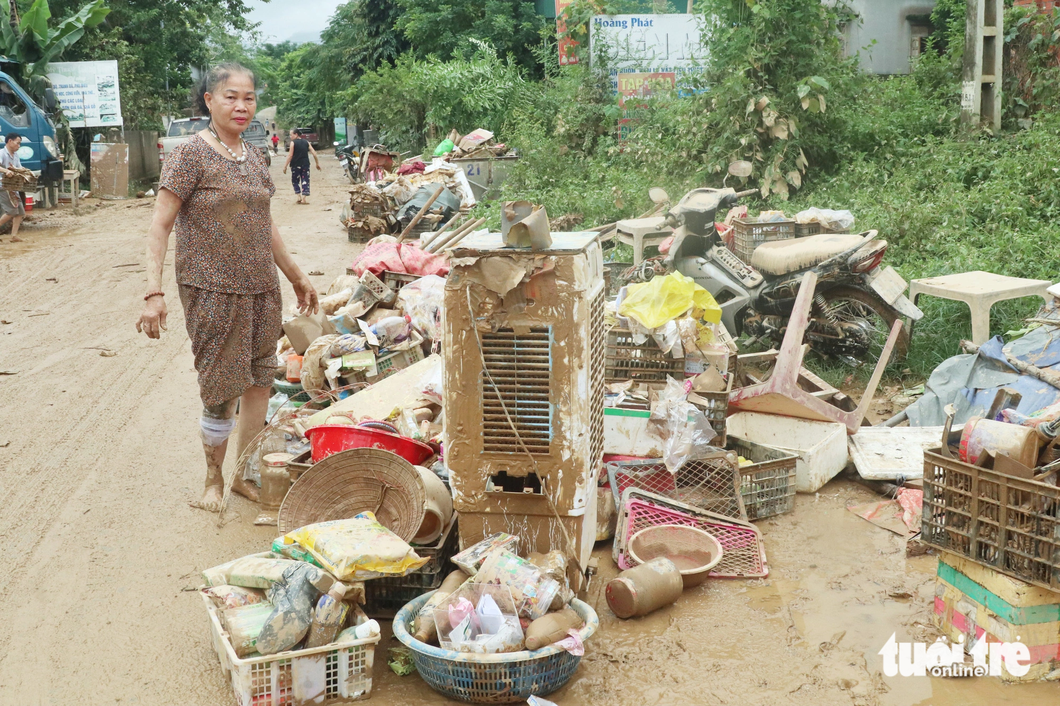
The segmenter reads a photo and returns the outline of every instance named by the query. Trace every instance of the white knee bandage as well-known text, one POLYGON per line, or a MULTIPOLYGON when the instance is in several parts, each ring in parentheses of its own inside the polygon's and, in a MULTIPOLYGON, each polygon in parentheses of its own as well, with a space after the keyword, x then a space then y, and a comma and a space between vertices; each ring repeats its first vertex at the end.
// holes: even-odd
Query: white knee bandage
POLYGON ((233 418, 225 419, 219 419, 203 416, 200 419, 201 437, 204 443, 210 446, 219 446, 225 442, 231 434, 237 421, 233 418))

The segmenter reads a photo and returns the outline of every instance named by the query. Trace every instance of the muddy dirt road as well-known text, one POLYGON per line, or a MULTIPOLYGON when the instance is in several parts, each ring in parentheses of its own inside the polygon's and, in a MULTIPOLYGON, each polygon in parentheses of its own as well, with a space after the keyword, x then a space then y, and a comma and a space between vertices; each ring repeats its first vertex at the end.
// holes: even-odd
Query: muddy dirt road
MULTIPOLYGON (((144 291, 143 249, 152 202, 146 199, 83 206, 80 217, 61 212, 42 215, 23 231, 24 243, 0 242, 0 372, 0 415, 0 705, 175 704, 209 706, 234 702, 211 647, 197 588, 203 568, 267 547, 273 532, 251 525, 257 507, 236 497, 230 522, 218 529, 215 518, 186 505, 201 492, 204 471, 198 432, 199 404, 191 355, 169 262, 165 274, 170 331, 153 342, 133 331, 144 291)), ((844 510, 874 497, 861 487, 836 481, 817 496, 799 496, 795 513, 762 523, 772 575, 763 581, 716 581, 687 593, 677 605, 636 621, 620 623, 608 612, 597 581, 590 598, 601 615, 601 625, 573 682, 550 698, 563 706, 686 704, 895 704, 1056 704, 1060 694, 1056 683, 1006 688, 991 680, 885 679, 877 652, 895 631, 900 639, 932 639, 929 610, 935 558, 906 559, 902 542, 844 510)), ((276 160, 273 170, 278 189, 272 211, 296 259, 323 291, 356 252, 337 222, 345 187, 337 161, 322 154, 323 172, 314 172, 312 204, 298 207, 276 160)), ((397 678, 386 667, 387 630, 377 652, 373 701, 388 704, 447 704, 416 677, 397 678)), ((599 548, 604 581, 615 573, 608 548, 599 548)))

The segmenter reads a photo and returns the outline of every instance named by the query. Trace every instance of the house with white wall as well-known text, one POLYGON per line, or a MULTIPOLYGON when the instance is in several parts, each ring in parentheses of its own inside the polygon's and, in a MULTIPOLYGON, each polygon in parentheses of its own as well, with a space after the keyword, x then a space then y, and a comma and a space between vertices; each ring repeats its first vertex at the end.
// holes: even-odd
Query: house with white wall
POLYGON ((857 54, 864 70, 876 74, 906 74, 911 70, 913 60, 925 50, 927 38, 931 31, 929 18, 935 4, 934 0, 846 0, 859 19, 847 24, 844 30, 844 40, 848 55, 857 54))

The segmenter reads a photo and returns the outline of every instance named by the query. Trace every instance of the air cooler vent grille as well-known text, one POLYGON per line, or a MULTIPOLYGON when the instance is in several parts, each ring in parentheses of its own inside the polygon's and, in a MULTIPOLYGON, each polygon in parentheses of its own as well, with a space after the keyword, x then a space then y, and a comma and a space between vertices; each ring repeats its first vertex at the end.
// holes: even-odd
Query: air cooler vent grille
POLYGON ((505 414, 505 407, 522 441, 533 455, 549 455, 552 435, 550 395, 551 377, 551 327, 531 328, 528 333, 517 333, 510 329, 502 329, 496 332, 483 334, 482 340, 486 369, 482 377, 483 426, 483 451, 493 453, 525 453, 505 414), (504 402, 503 408, 490 381, 491 376, 504 402))

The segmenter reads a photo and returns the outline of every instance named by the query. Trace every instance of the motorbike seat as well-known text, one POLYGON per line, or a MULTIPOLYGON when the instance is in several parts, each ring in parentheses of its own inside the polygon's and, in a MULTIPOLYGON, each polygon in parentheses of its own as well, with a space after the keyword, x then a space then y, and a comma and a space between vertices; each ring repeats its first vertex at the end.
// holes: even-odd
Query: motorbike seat
POLYGON ((759 246, 755 249, 750 265, 765 275, 782 276, 812 267, 853 247, 864 240, 863 236, 858 234, 822 234, 806 237, 768 242, 759 246))

